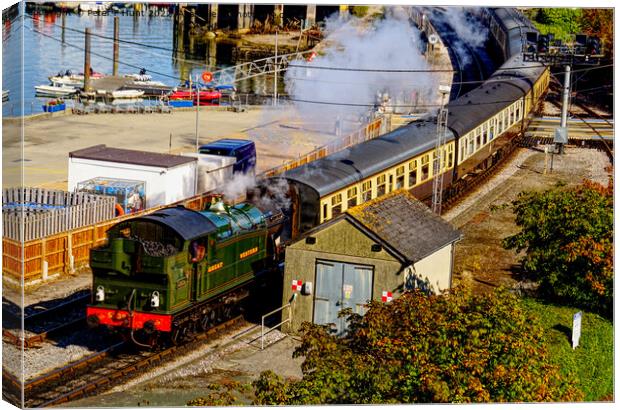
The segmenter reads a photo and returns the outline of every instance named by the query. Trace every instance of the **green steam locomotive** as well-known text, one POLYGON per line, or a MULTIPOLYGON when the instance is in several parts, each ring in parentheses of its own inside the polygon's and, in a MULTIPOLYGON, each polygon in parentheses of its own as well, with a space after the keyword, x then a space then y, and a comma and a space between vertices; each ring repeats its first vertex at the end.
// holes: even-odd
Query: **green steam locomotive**
POLYGON ((106 326, 126 331, 135 344, 152 346, 160 342, 163 336, 170 342, 175 343, 234 315, 248 295, 251 287, 257 283, 257 278, 273 271, 277 257, 276 246, 283 217, 281 213, 269 211, 264 212, 254 205, 243 203, 230 207, 220 201, 213 204, 205 211, 194 211, 181 206, 165 208, 150 214, 122 221, 109 230, 107 244, 91 250, 90 263, 93 274, 93 300, 87 308, 87 320, 90 326, 106 326))

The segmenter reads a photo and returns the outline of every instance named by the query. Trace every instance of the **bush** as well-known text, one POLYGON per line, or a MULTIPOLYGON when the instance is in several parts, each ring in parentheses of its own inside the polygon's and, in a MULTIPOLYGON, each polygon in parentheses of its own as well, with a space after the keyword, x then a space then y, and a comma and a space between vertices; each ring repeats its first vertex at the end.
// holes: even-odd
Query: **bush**
POLYGON ((349 329, 342 339, 331 334, 328 327, 305 323, 302 328, 302 342, 294 357, 304 357, 302 380, 285 380, 271 372, 265 372, 253 384, 256 396, 255 404, 366 404, 370 403, 491 402, 568 401, 581 399, 581 393, 571 385, 570 379, 562 379, 557 366, 551 364, 545 345, 544 331, 532 316, 526 314, 517 298, 505 291, 479 296, 457 290, 445 295, 428 296, 420 292, 407 293, 389 304, 372 301, 365 316, 348 315, 349 329))
POLYGON ((580 307, 611 317, 613 306, 613 188, 611 184, 607 187, 586 180, 583 185, 573 189, 569 189, 559 186, 547 191, 522 193, 512 204, 516 219, 516 223, 522 231, 504 240, 504 246, 509 249, 514 249, 518 252, 525 251, 525 256, 520 260, 524 271, 539 284, 539 294, 549 300, 580 307))

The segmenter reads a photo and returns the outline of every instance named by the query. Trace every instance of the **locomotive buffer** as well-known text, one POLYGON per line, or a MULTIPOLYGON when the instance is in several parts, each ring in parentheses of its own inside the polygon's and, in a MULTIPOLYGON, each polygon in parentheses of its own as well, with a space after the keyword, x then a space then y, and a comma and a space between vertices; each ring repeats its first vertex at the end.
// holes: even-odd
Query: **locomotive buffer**
POLYGON ((446 85, 439 85, 439 92, 441 95, 441 103, 437 118, 437 133, 435 149, 433 161, 433 185, 432 190, 433 194, 432 199, 432 211, 439 215, 441 214, 443 183, 443 175, 440 174, 443 166, 443 162, 442 152, 447 140, 447 134, 446 136, 447 126, 448 111, 445 105, 445 96, 450 93, 450 87, 446 85))

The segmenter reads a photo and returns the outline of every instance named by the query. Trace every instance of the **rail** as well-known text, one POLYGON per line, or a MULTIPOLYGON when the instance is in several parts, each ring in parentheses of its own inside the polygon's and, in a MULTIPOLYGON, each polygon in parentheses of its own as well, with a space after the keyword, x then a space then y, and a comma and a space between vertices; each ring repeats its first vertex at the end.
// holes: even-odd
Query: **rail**
POLYGON ((286 323, 291 323, 292 319, 292 314, 291 303, 289 303, 268 313, 262 316, 261 321, 261 350, 264 350, 264 337, 271 332, 286 323), (265 318, 279 312, 284 310, 284 309, 288 308, 288 318, 284 320, 272 327, 268 328, 266 333, 265 331, 265 318))

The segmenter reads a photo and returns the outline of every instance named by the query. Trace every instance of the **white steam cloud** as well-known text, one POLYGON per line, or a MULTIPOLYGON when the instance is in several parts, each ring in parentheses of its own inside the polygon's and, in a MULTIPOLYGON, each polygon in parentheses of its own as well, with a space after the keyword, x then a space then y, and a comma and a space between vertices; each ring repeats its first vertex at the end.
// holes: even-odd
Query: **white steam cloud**
POLYGON ((345 21, 333 16, 326 23, 325 46, 311 62, 297 61, 287 71, 285 78, 287 91, 298 114, 305 123, 318 123, 329 124, 333 128, 324 131, 334 132, 337 127, 342 134, 357 129, 368 121, 372 107, 366 106, 377 103, 377 93, 388 94, 397 112, 409 112, 416 103, 421 104, 437 90, 436 79, 429 72, 388 72, 380 70, 428 70, 429 66, 421 53, 420 31, 410 23, 403 8, 386 10, 384 19, 370 21, 353 17, 345 21), (312 67, 329 67, 324 69, 312 67))

